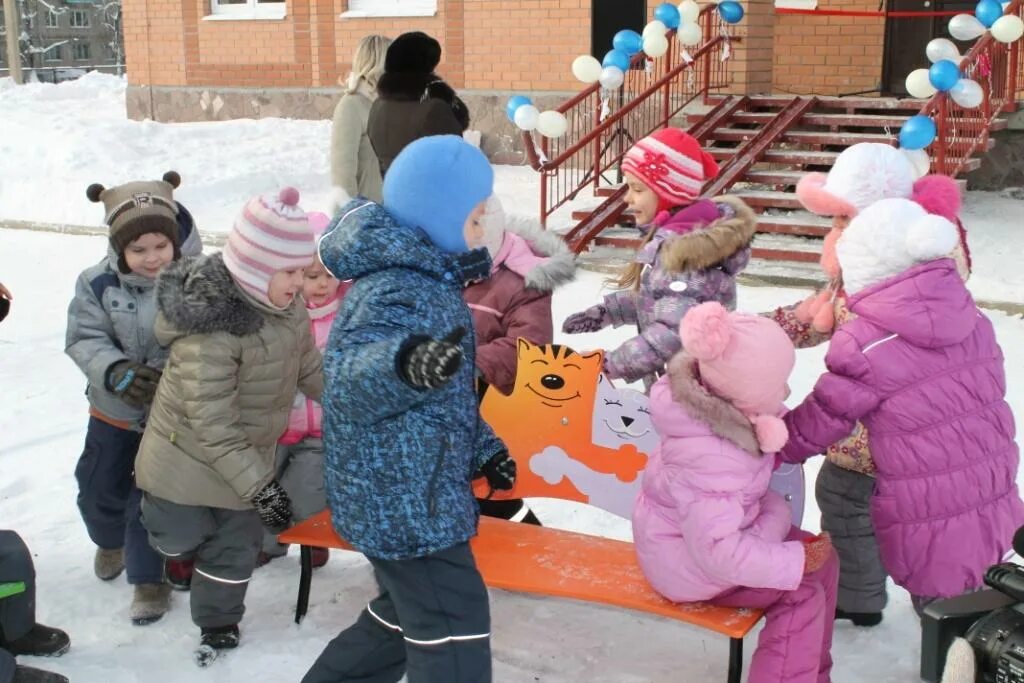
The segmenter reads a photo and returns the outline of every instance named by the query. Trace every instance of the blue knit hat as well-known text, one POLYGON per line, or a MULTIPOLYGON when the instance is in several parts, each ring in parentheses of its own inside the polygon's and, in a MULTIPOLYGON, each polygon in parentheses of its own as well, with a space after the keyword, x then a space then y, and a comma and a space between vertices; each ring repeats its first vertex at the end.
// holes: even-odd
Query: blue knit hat
POLYGON ((463 233, 465 223, 472 210, 492 194, 494 174, 489 162, 481 151, 458 136, 445 135, 421 138, 405 147, 388 169, 383 186, 384 208, 403 225, 423 230, 436 246, 449 253, 460 253, 468 250, 463 233))

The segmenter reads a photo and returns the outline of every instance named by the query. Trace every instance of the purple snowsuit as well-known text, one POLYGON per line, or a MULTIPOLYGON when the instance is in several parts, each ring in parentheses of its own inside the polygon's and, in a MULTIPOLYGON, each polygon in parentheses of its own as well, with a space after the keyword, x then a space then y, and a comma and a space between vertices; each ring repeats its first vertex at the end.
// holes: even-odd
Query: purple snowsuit
POLYGON ((877 469, 877 483, 870 507, 884 565, 896 583, 922 598, 951 597, 981 586, 985 568, 1002 560, 1017 527, 1024 523, 1024 508, 1015 483, 1018 461, 1013 414, 1005 400, 1004 360, 990 321, 977 308, 950 258, 918 265, 899 275, 865 289, 848 299, 849 308, 857 317, 834 333, 826 359, 828 372, 819 379, 811 395, 785 418, 791 438, 779 456, 786 462, 801 462, 849 433, 859 418, 865 425, 877 469))
POLYGON ((742 201, 731 197, 720 197, 714 202, 702 200, 680 211, 666 221, 637 255, 636 261, 645 265, 639 290, 621 290, 608 295, 603 299, 610 323, 615 327, 636 324, 640 333, 605 355, 605 371, 611 378, 632 381, 643 379, 648 388, 664 369, 669 360, 682 349, 678 326, 688 310, 695 305, 715 300, 731 311, 736 307, 736 275, 746 267, 750 258, 750 243, 756 229, 756 216, 742 201))

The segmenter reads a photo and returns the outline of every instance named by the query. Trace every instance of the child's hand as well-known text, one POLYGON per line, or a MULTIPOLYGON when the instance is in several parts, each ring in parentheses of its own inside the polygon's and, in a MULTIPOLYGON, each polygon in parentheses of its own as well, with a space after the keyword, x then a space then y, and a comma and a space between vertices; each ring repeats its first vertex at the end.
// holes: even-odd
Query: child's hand
POLYGON ((269 530, 275 533, 281 533, 290 526, 292 517, 292 504, 287 493, 277 480, 272 480, 252 498, 252 503, 259 515, 264 526, 269 530))
POLYGON ((511 490, 515 483, 517 472, 517 465, 505 450, 494 456, 481 467, 477 475, 486 477, 488 483, 492 490, 511 490))
POLYGON ((407 383, 414 387, 433 389, 441 387, 455 375, 461 365, 463 352, 460 342, 465 334, 465 329, 458 327, 441 340, 427 339, 412 340, 413 343, 399 354, 398 364, 400 371, 407 383))
POLYGON ((832 546, 829 535, 824 532, 818 536, 809 538, 803 540, 805 553, 805 574, 809 574, 821 569, 832 555, 832 546))
POLYGON ((564 322, 562 328, 563 333, 569 334, 590 333, 599 331, 610 324, 607 311, 604 305, 598 304, 584 311, 570 315, 564 322))

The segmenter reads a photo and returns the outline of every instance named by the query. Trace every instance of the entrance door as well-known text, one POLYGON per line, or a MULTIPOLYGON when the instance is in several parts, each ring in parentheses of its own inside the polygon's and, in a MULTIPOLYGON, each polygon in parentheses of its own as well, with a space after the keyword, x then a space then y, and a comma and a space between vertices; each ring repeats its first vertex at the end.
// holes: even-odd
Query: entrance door
POLYGON ((612 41, 614 36, 619 30, 632 29, 641 33, 646 23, 646 0, 592 0, 591 40, 591 54, 600 61, 612 47, 612 41))
MULTIPOLYGON (((926 45, 933 39, 939 37, 950 38, 947 28, 950 17, 923 17, 919 18, 886 18, 882 84, 882 95, 906 96, 905 79, 912 70, 930 66, 926 54, 926 45)), ((973 13, 978 0, 887 0, 886 9, 893 12, 902 11, 937 12, 953 11, 973 13)), ((970 48, 970 43, 957 43, 963 54, 970 48)))

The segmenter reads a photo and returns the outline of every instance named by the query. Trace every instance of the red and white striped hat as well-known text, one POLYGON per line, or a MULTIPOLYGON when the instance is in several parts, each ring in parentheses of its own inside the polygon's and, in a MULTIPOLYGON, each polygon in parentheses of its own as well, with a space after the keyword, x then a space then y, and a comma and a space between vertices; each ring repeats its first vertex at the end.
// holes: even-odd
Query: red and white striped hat
POLYGON ((275 272, 311 266, 316 252, 316 242, 306 214, 298 205, 299 193, 295 188, 285 187, 276 195, 266 195, 254 198, 247 202, 242 212, 235 222, 223 250, 223 260, 236 283, 257 300, 275 308, 268 298, 269 283, 275 272))
POLYGON ((689 205, 701 194, 704 183, 716 177, 719 169, 711 155, 704 151, 697 140, 679 128, 667 128, 659 130, 636 143, 626 154, 622 163, 622 170, 636 176, 652 189, 660 199, 658 211, 689 205))

